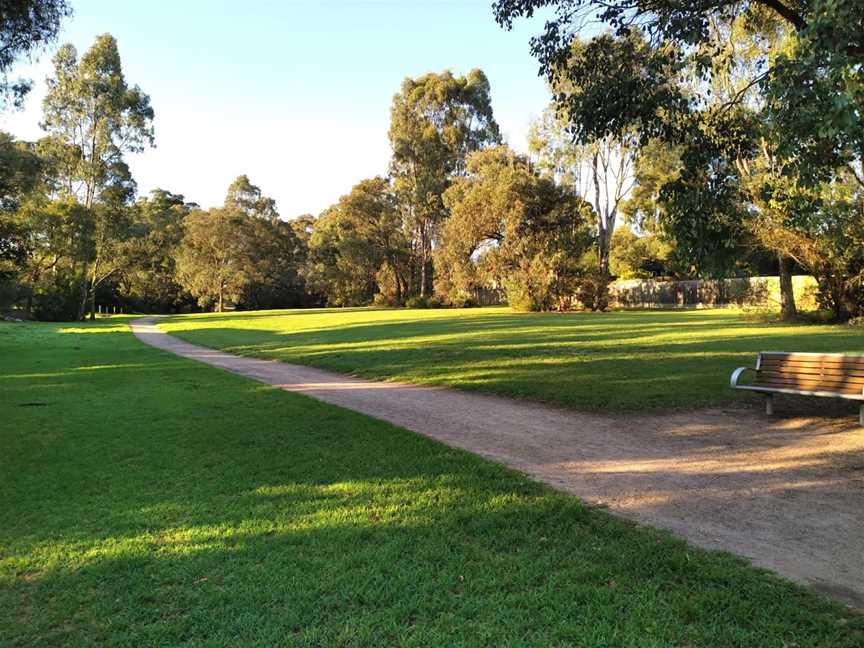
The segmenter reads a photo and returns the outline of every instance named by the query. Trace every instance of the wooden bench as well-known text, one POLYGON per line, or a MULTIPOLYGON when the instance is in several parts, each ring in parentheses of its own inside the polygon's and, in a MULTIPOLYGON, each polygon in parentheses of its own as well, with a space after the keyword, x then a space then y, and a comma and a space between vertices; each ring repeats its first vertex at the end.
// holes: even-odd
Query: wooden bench
MULTIPOLYGON (((764 393, 766 397, 766 414, 773 415, 773 397, 775 393, 835 398, 864 401, 864 355, 803 353, 760 352, 755 367, 739 367, 731 374, 730 383, 732 388, 764 393), (740 377, 747 371, 756 372, 751 384, 739 384, 740 377)), ((864 405, 860 405, 859 422, 864 427, 864 405)))

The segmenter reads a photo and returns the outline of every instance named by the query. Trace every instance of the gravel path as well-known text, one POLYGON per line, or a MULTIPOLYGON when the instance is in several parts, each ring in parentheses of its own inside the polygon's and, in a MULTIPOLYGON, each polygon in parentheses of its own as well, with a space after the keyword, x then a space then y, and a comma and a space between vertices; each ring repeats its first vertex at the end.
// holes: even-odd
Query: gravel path
POLYGON ((149 317, 132 322, 132 331, 142 342, 172 353, 381 419, 518 469, 531 477, 632 520, 669 530, 697 545, 734 552, 761 566, 811 586, 854 607, 864 610, 864 433, 851 410, 835 417, 825 416, 826 400, 813 398, 799 404, 778 402, 779 415, 773 419, 747 409, 707 409, 645 414, 589 414, 532 403, 442 388, 365 380, 303 366, 237 356, 190 344, 161 332, 149 317), (821 412, 820 418, 801 414, 821 412))

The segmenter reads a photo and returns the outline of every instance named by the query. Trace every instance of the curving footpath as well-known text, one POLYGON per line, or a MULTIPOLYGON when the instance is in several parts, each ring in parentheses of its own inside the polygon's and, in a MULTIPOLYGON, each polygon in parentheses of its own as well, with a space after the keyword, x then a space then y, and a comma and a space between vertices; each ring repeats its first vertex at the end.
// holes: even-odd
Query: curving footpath
MULTIPOLYGON (((798 417, 772 419, 737 408, 642 414, 588 414, 527 402, 442 388, 365 380, 304 366, 237 356, 184 342, 159 330, 151 317, 132 321, 132 331, 143 342, 159 349, 368 415, 505 464, 549 485, 637 522, 663 528, 705 548, 727 550, 860 609, 864 609, 864 436, 852 416, 834 419, 798 417)), ((820 411, 810 401, 810 412, 820 411)))

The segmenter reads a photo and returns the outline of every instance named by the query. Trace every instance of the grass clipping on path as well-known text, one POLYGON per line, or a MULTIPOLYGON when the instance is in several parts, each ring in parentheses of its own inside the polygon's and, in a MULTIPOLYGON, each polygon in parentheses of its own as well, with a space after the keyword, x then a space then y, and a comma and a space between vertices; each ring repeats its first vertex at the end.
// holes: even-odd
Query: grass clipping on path
POLYGON ((808 591, 723 554, 701 551, 660 532, 633 526, 489 462, 378 421, 146 348, 115 322, 68 326, 0 323, 0 641, 1 645, 376 646, 382 645, 783 646, 862 646, 863 619, 808 591))
POLYGON ((180 316, 159 324, 163 330, 193 343, 241 354, 306 364, 360 376, 439 385, 533 399, 588 410, 626 410, 719 404, 742 397, 728 387, 730 373, 738 366, 753 365, 758 351, 864 352, 861 333, 849 326, 815 326, 760 322, 728 310, 698 311, 643 311, 596 313, 516 313, 504 308, 438 310, 335 309, 245 312, 180 316))

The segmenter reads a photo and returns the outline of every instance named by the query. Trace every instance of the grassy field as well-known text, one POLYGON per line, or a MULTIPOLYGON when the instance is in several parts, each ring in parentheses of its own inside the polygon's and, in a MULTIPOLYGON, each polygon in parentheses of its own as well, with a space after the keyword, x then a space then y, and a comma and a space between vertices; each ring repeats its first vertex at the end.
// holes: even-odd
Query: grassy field
POLYGON ((807 591, 724 555, 697 550, 658 531, 639 529, 488 462, 386 424, 163 353, 137 343, 119 318, 85 325, 0 324, 0 645, 5 646, 469 645, 694 646, 862 646, 864 621, 807 591))
POLYGON ((864 352, 864 336, 860 329, 843 326, 790 325, 760 321, 726 310, 671 312, 649 311, 590 314, 522 314, 499 308, 459 310, 385 310, 361 309, 259 312, 178 316, 161 325, 163 329, 184 339, 231 352, 319 366, 341 372, 420 383, 437 384, 542 400, 583 409, 634 409, 720 403, 749 395, 728 389, 729 374, 737 366, 752 365, 759 350, 776 350, 864 352))

